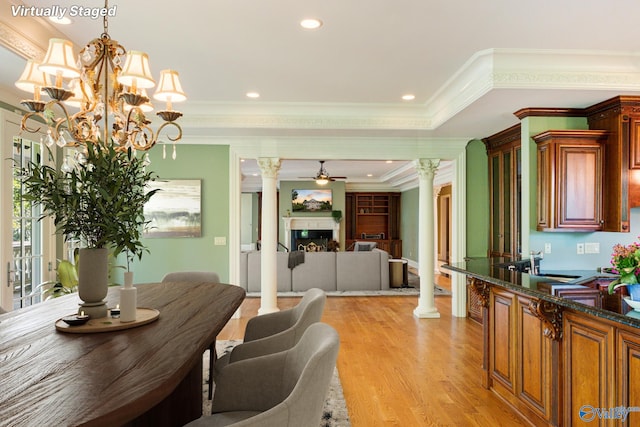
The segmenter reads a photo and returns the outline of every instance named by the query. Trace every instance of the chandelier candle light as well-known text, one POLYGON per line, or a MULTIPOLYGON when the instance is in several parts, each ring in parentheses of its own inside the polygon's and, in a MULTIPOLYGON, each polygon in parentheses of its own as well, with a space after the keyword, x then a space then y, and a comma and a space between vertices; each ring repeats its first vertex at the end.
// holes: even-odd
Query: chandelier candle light
MULTIPOLYGON (((156 131, 152 130, 144 113, 153 108, 145 91, 154 87, 156 83, 151 74, 148 55, 143 52, 132 50, 128 51, 108 34, 108 22, 106 13, 103 18, 104 31, 100 37, 92 40, 75 56, 73 52, 73 44, 67 40, 55 38, 50 40, 48 49, 43 61, 28 60, 25 69, 15 85, 20 89, 34 94, 33 99, 22 101, 22 105, 30 111, 23 116, 21 127, 30 133, 40 130, 27 127, 27 120, 33 116, 42 117, 48 128, 44 142, 49 146, 56 144, 60 147, 80 147, 95 143, 111 144, 118 152, 130 149, 147 151, 157 143, 160 132, 169 125, 177 128, 177 135, 167 137, 174 145, 173 157, 175 158, 175 143, 182 138, 182 129, 175 121, 182 116, 181 112, 173 110, 173 103, 185 101, 186 96, 182 89, 177 70, 162 70, 154 98, 167 104, 165 109, 156 113, 163 121, 156 131), (51 100, 45 102, 41 98, 41 92, 45 92, 51 100), (78 112, 71 114, 66 107, 80 108, 78 112), (53 85, 49 79, 50 75, 53 79, 53 85)), ((108 0, 104 8, 108 10, 108 0)))

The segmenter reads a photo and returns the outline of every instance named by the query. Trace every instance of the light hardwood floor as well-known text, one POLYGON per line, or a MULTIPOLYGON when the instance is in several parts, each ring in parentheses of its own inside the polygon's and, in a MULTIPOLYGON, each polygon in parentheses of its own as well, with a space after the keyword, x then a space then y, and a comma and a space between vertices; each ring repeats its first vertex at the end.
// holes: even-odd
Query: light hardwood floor
MULTIPOLYGON (((412 313, 417 304, 417 297, 401 296, 397 297, 328 297, 322 321, 335 327, 341 338, 338 368, 351 421, 353 427, 396 426, 408 427, 419 426, 519 426, 528 425, 496 395, 480 386, 481 363, 481 327, 469 319, 451 317, 451 297, 436 296, 436 305, 441 315, 440 319, 416 319, 412 313)), ((243 302, 241 319, 231 320, 221 333, 218 339, 241 339, 247 319, 256 315, 260 304, 260 298, 248 298, 243 302)), ((284 309, 297 304, 299 298, 278 298, 279 309, 284 309)), ((448 287, 448 281, 439 275, 436 282, 444 287, 448 287)))

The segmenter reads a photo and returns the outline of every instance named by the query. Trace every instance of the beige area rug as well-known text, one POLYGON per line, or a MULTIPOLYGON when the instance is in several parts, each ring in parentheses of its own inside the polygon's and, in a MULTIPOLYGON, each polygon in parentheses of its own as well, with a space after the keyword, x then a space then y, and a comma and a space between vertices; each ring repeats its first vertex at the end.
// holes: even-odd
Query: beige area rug
MULTIPOLYGON (((337 369, 336 369, 330 383, 328 392, 325 401, 322 418, 319 422, 319 427, 350 427, 351 425, 337 369)), ((208 398, 209 357, 209 353, 207 350, 203 356, 203 415, 211 414, 211 402, 208 398)), ((242 342, 241 340, 218 340, 216 343, 216 350, 219 355, 229 351, 236 345, 242 342)))

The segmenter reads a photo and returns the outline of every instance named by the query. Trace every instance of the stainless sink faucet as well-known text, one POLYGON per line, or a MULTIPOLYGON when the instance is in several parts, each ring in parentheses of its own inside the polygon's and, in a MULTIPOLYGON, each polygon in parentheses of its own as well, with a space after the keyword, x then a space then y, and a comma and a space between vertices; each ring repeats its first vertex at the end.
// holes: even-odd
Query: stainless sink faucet
POLYGON ((538 275, 539 273, 539 269, 535 262, 536 258, 535 257, 539 255, 539 260, 543 259, 544 255, 542 251, 534 252, 536 251, 531 251, 530 254, 530 274, 534 275, 538 275))

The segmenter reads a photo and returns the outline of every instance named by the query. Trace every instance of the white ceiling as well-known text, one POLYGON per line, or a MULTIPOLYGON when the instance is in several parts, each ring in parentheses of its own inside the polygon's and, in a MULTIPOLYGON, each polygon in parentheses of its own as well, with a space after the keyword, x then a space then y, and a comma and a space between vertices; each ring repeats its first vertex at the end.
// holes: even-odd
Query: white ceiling
MULTIPOLYGON (((178 70, 189 101, 177 107, 183 111, 184 143, 232 143, 241 139, 260 141, 284 138, 312 145, 315 138, 366 139, 376 141, 409 139, 443 144, 448 139, 483 138, 517 123, 513 112, 524 107, 584 107, 619 94, 640 94, 640 1, 621 0, 605 3, 593 0, 538 0, 534 2, 458 0, 366 0, 220 0, 208 2, 197 0, 111 1, 117 8, 116 16, 109 19, 109 34, 128 49, 148 51, 154 75, 166 67, 178 70), (300 19, 313 16, 323 20, 323 27, 311 32, 299 28, 300 19), (247 91, 258 91, 262 96, 254 101, 245 97, 247 91), (417 96, 412 102, 400 100, 408 92, 417 96)), ((331 175, 347 175, 350 183, 376 184, 400 187, 406 185, 407 159, 393 159, 395 163, 338 160, 334 152, 325 166, 331 175)), ((25 96, 12 87, 25 62, 18 55, 0 48, 0 89, 12 102, 25 96)), ((12 17, 11 5, 22 4, 16 0, 0 0, 0 41, 14 49, 16 44, 7 33, 24 31, 34 18, 12 17)), ((72 25, 56 28, 80 47, 102 32, 102 20, 75 17, 72 25)), ((282 180, 316 175, 318 158, 303 163, 285 159, 279 175, 282 180)), ((40 7, 103 6, 103 0, 25 2, 40 7)), ((257 168, 254 161, 245 161, 241 167, 248 183, 257 168)), ((43 52, 48 42, 31 37, 30 41, 43 52)))

